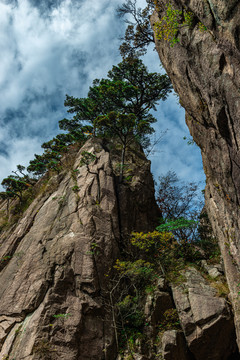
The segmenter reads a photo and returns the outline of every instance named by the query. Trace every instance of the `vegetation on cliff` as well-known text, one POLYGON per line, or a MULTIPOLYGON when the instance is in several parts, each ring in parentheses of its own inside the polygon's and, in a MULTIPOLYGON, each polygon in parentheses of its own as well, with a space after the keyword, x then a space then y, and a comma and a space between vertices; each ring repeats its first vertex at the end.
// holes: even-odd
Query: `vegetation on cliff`
POLYGON ((69 107, 68 112, 74 115, 72 119, 64 119, 59 121, 60 129, 67 132, 58 135, 51 140, 42 144, 44 151, 42 155, 35 155, 35 159, 30 161, 30 165, 26 169, 29 174, 24 174, 25 168, 19 164, 18 170, 14 175, 10 175, 2 181, 2 185, 6 190, 0 194, 3 199, 19 198, 22 203, 23 198, 22 195, 23 190, 33 185, 37 180, 41 176, 50 169, 59 173, 63 168, 62 158, 72 144, 78 143, 80 147, 90 137, 95 137, 116 138, 120 143, 122 150, 121 169, 120 182, 123 177, 124 161, 126 149, 132 141, 136 141, 146 148, 149 144, 148 135, 154 131, 151 124, 157 121, 150 112, 156 105, 159 100, 165 100, 168 94, 171 90, 171 85, 167 75, 160 75, 156 73, 149 73, 146 67, 140 59, 136 58, 129 60, 124 60, 110 71, 107 79, 97 79, 93 81, 93 86, 89 88, 88 97, 79 99, 71 96, 66 96, 65 106, 69 107))
MULTIPOLYGON (((152 41, 147 18, 148 12, 152 7, 152 2, 148 1, 148 7, 141 12, 135 9, 135 2, 129 1, 118 11, 123 14, 132 13, 135 19, 136 33, 134 33, 134 25, 129 25, 126 34, 126 42, 121 47, 125 59, 110 71, 107 79, 95 79, 87 97, 80 99, 67 95, 65 105, 69 108, 68 112, 74 115, 72 119, 64 119, 59 122, 60 129, 65 131, 42 145, 45 152, 41 155, 36 155, 26 170, 21 164, 15 173, 3 180, 2 184, 6 191, 0 194, 3 199, 7 201, 7 217, 12 209, 8 207, 12 200, 19 205, 18 209, 21 213, 29 203, 30 193, 39 178, 49 171, 59 174, 64 170, 66 154, 73 146, 79 148, 90 138, 103 138, 112 143, 120 152, 120 170, 114 174, 118 182, 118 189, 131 187, 132 175, 124 178, 126 152, 133 151, 132 143, 137 143, 146 148, 149 143, 149 136, 153 131, 152 125, 156 120, 150 112, 160 100, 165 100, 172 87, 167 76, 148 72, 146 67, 136 55, 142 53, 147 43, 152 41), (130 43, 135 41, 135 45, 131 48, 130 43)), ((190 264, 200 268, 200 260, 207 258, 218 260, 219 252, 215 239, 208 235, 207 241, 203 226, 198 227, 200 205, 197 201, 197 184, 179 186, 176 174, 171 172, 159 180, 156 199, 161 217, 155 230, 147 233, 135 231, 127 236, 123 235, 120 228, 119 258, 104 276, 109 279, 104 295, 110 299, 103 304, 112 317, 115 339, 118 351, 123 354, 127 347, 129 359, 132 359, 139 342, 145 342, 145 353, 148 347, 154 349, 160 340, 155 335, 169 329, 180 330, 180 322, 177 311, 172 304, 169 289, 168 300, 170 305, 162 315, 161 321, 156 319, 151 335, 153 343, 149 344, 149 331, 150 325, 147 320, 145 310, 147 296, 154 296, 160 280, 162 276, 170 282, 181 283, 185 278, 180 272, 190 264)), ((96 196, 91 198, 92 213, 99 218, 101 210, 100 168, 91 169, 97 160, 96 154, 85 150, 81 154, 79 169, 71 167, 71 179, 74 183, 73 191, 78 203, 80 190, 77 184, 77 174, 83 166, 88 175, 94 175, 92 182, 96 181, 96 196)), ((101 263, 101 253, 105 251, 97 242, 91 241, 90 250, 83 255, 93 258, 94 264, 101 263)), ((52 318, 68 318, 69 313, 57 313, 52 318)), ((60 208, 65 200, 64 195, 57 199, 60 208)), ((153 358, 159 358, 159 354, 155 353, 153 358)), ((78 226, 82 219, 78 218, 78 226)), ((175 30, 170 37, 175 36, 175 30)), ((7 262, 12 255, 6 258, 7 262)))
POLYGON ((128 24, 125 35, 122 39, 123 41, 120 47, 120 52, 123 58, 131 58, 135 56, 142 56, 147 52, 147 48, 152 42, 155 46, 154 33, 158 40, 163 39, 169 43, 171 47, 180 41, 179 40, 178 35, 181 28, 193 29, 197 24, 199 31, 206 31, 207 27, 200 21, 196 15, 185 6, 176 7, 170 2, 166 2, 155 0, 146 0, 147 6, 143 9, 137 7, 137 0, 126 0, 118 9, 119 17, 129 17, 130 15, 131 20, 125 20, 128 24), (149 19, 152 14, 154 9, 158 12, 164 12, 164 14, 159 21, 154 24, 154 32, 151 26, 149 19))
MULTIPOLYGON (((125 246, 122 250, 122 258, 118 259, 114 267, 116 271, 115 277, 111 281, 112 285, 110 289, 111 297, 112 310, 115 314, 116 341, 122 354, 127 353, 129 357, 123 359, 134 359, 134 355, 143 345, 145 354, 152 353, 151 358, 157 358, 156 349, 158 342, 157 338, 167 330, 181 330, 180 323, 176 309, 170 304, 168 309, 163 313, 161 319, 152 326, 146 316, 146 300, 149 296, 154 298, 154 294, 158 293, 158 286, 159 278, 163 278, 169 283, 177 285, 186 281, 182 271, 190 266, 195 267, 202 272, 201 263, 204 258, 210 260, 214 263, 219 262, 219 250, 216 240, 211 233, 211 229, 204 212, 205 223, 199 226, 197 221, 181 218, 181 222, 177 217, 172 221, 162 218, 162 225, 158 226, 155 231, 146 233, 142 232, 132 232, 131 236, 125 240, 125 246)), ((185 212, 193 213, 193 208, 191 202, 195 200, 192 184, 188 186, 178 187, 179 192, 184 196, 174 204, 178 209, 183 208, 185 212), (188 194, 185 189, 190 190, 188 194)), ((173 198, 167 196, 168 188, 165 188, 166 196, 164 200, 159 201, 159 205, 167 206, 167 210, 172 208, 173 198)), ((219 284, 219 296, 226 296, 228 292, 227 288, 223 290, 219 284)), ((159 193, 163 196, 163 187, 159 189, 159 193)))

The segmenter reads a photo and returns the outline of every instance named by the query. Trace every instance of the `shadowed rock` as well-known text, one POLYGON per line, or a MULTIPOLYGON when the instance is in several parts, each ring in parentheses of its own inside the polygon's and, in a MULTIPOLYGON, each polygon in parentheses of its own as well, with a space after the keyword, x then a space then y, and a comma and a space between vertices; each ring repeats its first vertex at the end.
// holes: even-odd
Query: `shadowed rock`
POLYGON ((190 358, 188 355, 187 349, 184 337, 182 332, 175 330, 169 330, 164 332, 162 339, 162 358, 165 360, 190 360, 190 358))
POLYGON ((232 314, 226 299, 217 296, 217 290, 211 287, 195 268, 190 268, 182 272, 185 279, 180 285, 172 286, 174 300, 189 349, 196 360, 209 359, 228 359, 234 353, 236 348, 235 337, 235 331, 232 314))
MULTIPOLYGON (((238 287, 240 282, 240 161, 239 153, 240 143, 240 89, 240 33, 239 29, 240 9, 240 3, 236 0, 218 0, 196 1, 174 0, 170 2, 179 10, 184 7, 193 14, 194 19, 190 27, 186 26, 180 27, 178 34, 179 43, 171 47, 168 41, 156 39, 156 45, 159 56, 180 98, 180 104, 186 109, 186 122, 195 141, 201 149, 206 180, 205 198, 207 211, 214 232, 219 241, 227 279, 233 304, 238 343, 240 348, 240 300, 238 287), (207 29, 199 29, 199 22, 205 25, 207 29)), ((153 26, 164 16, 164 2, 158 1, 159 7, 152 17, 151 22, 153 26)))

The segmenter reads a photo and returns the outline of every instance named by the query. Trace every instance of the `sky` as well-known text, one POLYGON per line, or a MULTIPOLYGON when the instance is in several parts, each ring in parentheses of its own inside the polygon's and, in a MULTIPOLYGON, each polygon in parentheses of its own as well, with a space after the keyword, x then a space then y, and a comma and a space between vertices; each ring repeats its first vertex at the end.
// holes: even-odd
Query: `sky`
MULTIPOLYGON (((64 104, 65 94, 85 98, 94 78, 104 78, 112 67, 121 61, 118 49, 120 44, 120 37, 124 35, 126 24, 116 16, 116 7, 121 4, 123 0, 0 0, 0 46, 1 52, 0 75, 0 181, 16 169, 17 164, 28 166, 29 160, 33 159, 35 154, 42 153, 41 144, 51 139, 59 132, 58 121, 68 116, 64 104)), ((158 120, 155 126, 157 139, 162 132, 166 132, 150 156, 152 163, 152 170, 155 179, 171 170, 175 172, 181 180, 201 182, 201 188, 204 189, 204 176, 200 151, 196 145, 188 145, 184 137, 190 137, 184 118, 184 110, 178 103, 177 97, 171 94, 167 101, 159 103, 158 110, 154 114, 158 120)), ((151 48, 143 59, 149 70, 163 73, 157 53, 151 48)), ((145 0, 138 0, 139 7, 145 5, 145 0)))

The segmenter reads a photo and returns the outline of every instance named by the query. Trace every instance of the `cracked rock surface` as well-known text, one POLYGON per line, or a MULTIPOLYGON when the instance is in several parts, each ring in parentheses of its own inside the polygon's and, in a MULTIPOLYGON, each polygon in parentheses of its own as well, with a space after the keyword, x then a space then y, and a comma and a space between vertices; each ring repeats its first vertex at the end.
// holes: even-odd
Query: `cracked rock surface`
POLYGON ((112 317, 109 305, 110 270, 119 254, 120 232, 123 223, 125 233, 133 231, 147 231, 153 227, 157 210, 155 203, 153 182, 149 169, 150 165, 140 150, 132 155, 133 165, 140 162, 141 166, 129 186, 122 184, 118 190, 109 151, 98 141, 89 140, 77 154, 73 167, 50 180, 48 191, 38 196, 32 203, 11 233, 1 233, 0 259, 8 257, 6 261, 1 262, 2 268, 0 274, 0 359, 6 358, 19 360, 48 359, 78 360, 93 359, 114 359, 116 351, 112 317), (90 173, 85 165, 80 167, 81 151, 88 151, 97 157, 89 166, 90 173), (140 204, 134 208, 134 217, 131 222, 124 217, 127 212, 125 206, 135 201, 140 204), (116 194, 121 191, 121 204, 116 194), (141 223, 137 223, 134 219, 141 219, 141 223))
MULTIPOLYGON (((170 0, 174 7, 180 10, 184 8, 193 14, 194 19, 190 27, 180 27, 177 35, 179 43, 171 47, 168 41, 156 39, 156 46, 160 59, 170 78, 180 98, 180 104, 186 109, 186 121, 194 140, 201 149, 204 170, 206 176, 205 203, 209 218, 214 232, 219 241, 226 275, 233 305, 238 344, 240 349, 240 300, 238 287, 240 282, 240 135, 240 31, 239 23, 240 15, 240 2, 236 0, 206 0, 202 1, 190 0, 170 0), (199 29, 199 23, 205 24, 207 30, 199 29)), ((165 2, 159 0, 157 9, 151 19, 152 27, 165 15, 165 2)))
POLYGON ((173 296, 176 307, 189 350, 194 355, 194 359, 198 360, 207 359, 228 359, 234 352, 235 348, 235 331, 231 309, 226 299, 218 296, 216 289, 211 286, 195 268, 189 268, 181 273, 184 279, 181 285, 172 285, 173 296))

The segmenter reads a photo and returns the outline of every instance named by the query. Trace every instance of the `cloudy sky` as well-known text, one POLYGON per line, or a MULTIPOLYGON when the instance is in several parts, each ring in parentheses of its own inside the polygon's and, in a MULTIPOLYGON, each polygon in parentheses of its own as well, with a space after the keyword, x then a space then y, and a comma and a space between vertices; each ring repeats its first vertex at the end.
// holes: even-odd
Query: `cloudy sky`
MULTIPOLYGON (((66 93, 77 97, 85 97, 93 79, 105 77, 113 65, 121 61, 118 51, 120 42, 119 37, 124 34, 125 25, 123 21, 116 16, 116 7, 121 4, 123 0, 0 0, 0 46, 1 52, 0 75, 0 182, 15 169, 17 164, 27 165, 30 159, 34 159, 34 153, 41 154, 41 144, 45 141, 49 140, 58 133, 58 121, 66 116, 66 110, 63 105, 66 93)), ((151 156, 152 168, 155 178, 169 170, 174 170, 182 180, 201 181, 204 188, 204 177, 199 149, 195 145, 189 146, 183 136, 190 137, 184 119, 184 110, 177 104, 177 98, 171 94, 167 101, 160 104, 155 115, 158 119, 156 139, 162 131, 169 129, 151 156)), ((157 53, 150 49, 144 60, 150 71, 161 71, 160 64, 157 53)), ((144 0, 139 0, 139 5, 144 5, 144 0)))

